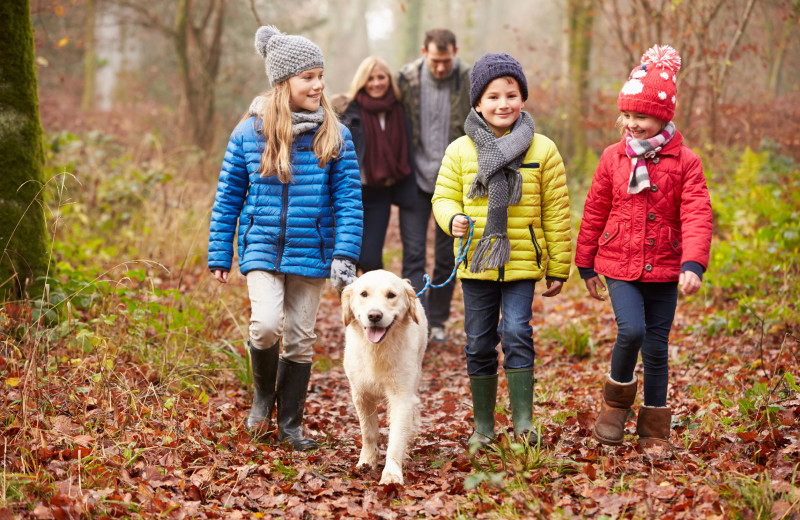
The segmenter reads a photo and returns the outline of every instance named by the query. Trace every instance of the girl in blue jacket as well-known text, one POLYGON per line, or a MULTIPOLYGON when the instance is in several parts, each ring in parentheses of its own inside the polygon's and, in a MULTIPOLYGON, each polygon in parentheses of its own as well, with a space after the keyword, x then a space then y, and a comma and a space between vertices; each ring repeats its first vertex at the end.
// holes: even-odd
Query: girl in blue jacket
POLYGON ((230 137, 221 170, 210 225, 208 265, 217 281, 227 283, 232 262, 234 233, 238 234, 239 271, 246 276, 251 306, 249 350, 254 382, 254 399, 247 421, 248 430, 268 429, 273 407, 277 403, 278 436, 298 450, 315 449, 318 443, 303 436, 302 419, 310 374, 316 317, 326 277, 340 290, 354 279, 361 246, 363 216, 359 170, 350 132, 339 123, 324 94, 323 57, 319 48, 305 37, 283 34, 271 25, 257 30, 254 47, 265 60, 266 74, 274 89, 251 107, 252 114, 239 123, 230 137))

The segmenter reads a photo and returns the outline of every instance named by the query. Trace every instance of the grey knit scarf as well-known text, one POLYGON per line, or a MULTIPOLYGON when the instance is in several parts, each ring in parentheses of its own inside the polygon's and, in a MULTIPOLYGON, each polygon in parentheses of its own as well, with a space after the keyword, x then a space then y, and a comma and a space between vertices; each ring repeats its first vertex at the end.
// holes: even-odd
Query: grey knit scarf
POLYGON ((291 113, 292 121, 292 127, 293 137, 295 137, 306 131, 312 130, 321 124, 324 119, 324 111, 321 105, 315 112, 306 111, 306 110, 291 113))
MULTIPOLYGON (((324 111, 321 105, 314 113, 306 110, 291 113, 293 138, 304 132, 314 129, 324 121, 324 111)), ((254 116, 261 116, 268 97, 259 95, 253 99, 248 110, 249 115, 254 116)))
POLYGON ((535 128, 532 117, 526 112, 522 112, 508 134, 497 138, 486 122, 473 108, 467 118, 465 124, 465 131, 475 144, 478 155, 478 172, 473 181, 467 194, 470 199, 488 196, 487 219, 483 234, 474 250, 470 270, 475 273, 505 265, 510 260, 510 245, 507 229, 508 207, 520 203, 522 193, 522 177, 519 170, 525 155, 533 140, 535 128))

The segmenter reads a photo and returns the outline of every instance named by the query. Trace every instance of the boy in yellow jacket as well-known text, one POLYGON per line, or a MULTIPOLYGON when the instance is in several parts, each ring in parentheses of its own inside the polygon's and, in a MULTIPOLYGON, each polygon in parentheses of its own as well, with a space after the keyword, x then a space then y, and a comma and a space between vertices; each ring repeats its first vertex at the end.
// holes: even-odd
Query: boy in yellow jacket
POLYGON ((452 142, 447 149, 439 174, 432 203, 438 226, 455 237, 464 237, 469 230, 469 219, 475 221, 472 242, 465 261, 458 266, 465 306, 466 358, 474 411, 474 432, 469 441, 471 452, 494 440, 494 411, 497 391, 498 343, 502 344, 515 435, 537 443, 532 431, 534 351, 531 322, 535 282, 545 276, 547 288, 542 295, 548 297, 558 295, 570 272, 571 240, 569 201, 563 161, 554 143, 544 135, 536 134, 531 116, 521 109, 528 95, 527 83, 520 63, 508 54, 485 54, 472 67, 470 97, 472 109, 465 122, 466 135, 452 142))

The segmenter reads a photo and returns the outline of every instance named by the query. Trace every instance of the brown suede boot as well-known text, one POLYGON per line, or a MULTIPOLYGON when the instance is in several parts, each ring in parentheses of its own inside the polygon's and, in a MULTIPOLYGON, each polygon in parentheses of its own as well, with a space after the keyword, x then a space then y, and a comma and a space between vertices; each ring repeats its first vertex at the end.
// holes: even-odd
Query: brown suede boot
POLYGON ((658 407, 650 407, 641 405, 637 419, 637 434, 639 438, 638 442, 642 448, 647 448, 655 446, 659 446, 668 447, 671 422, 671 409, 667 407, 662 408, 658 407))
POLYGON ((610 376, 606 376, 600 413, 597 417, 593 431, 593 437, 602 444, 615 446, 621 444, 624 437, 624 428, 628 413, 635 399, 637 391, 637 381, 636 377, 630 382, 622 384, 612 380, 610 376))

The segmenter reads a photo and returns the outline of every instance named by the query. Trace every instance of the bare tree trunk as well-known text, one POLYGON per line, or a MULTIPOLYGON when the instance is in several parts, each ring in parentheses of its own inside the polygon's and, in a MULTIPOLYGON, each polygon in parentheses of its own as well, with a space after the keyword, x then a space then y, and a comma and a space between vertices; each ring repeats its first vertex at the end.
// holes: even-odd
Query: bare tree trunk
POLYGON ((585 125, 588 115, 589 81, 590 73, 592 34, 594 19, 594 7, 595 0, 569 0, 567 9, 569 50, 568 59, 568 95, 566 111, 566 132, 567 138, 564 152, 566 156, 571 159, 571 170, 582 176, 585 167, 587 147, 587 139, 585 125))
POLYGON ((24 296, 28 286, 33 286, 29 295, 38 296, 44 284, 36 278, 46 274, 48 265, 44 211, 41 197, 44 178, 44 153, 38 103, 37 80, 34 58, 34 43, 29 0, 5 0, 0 3, 0 31, 5 37, 0 49, 0 162, 3 166, 3 173, 0 177, 0 267, 0 299, 24 296))
POLYGON ((82 110, 87 110, 94 107, 96 78, 97 59, 95 51, 95 40, 96 0, 86 0, 86 20, 84 28, 83 48, 84 50, 84 86, 81 106, 82 110))
POLYGON ((401 34, 401 40, 397 48, 399 53, 399 63, 405 63, 416 58, 420 53, 419 49, 422 45, 421 31, 422 21, 422 12, 423 4, 422 0, 409 0, 404 3, 401 34))

